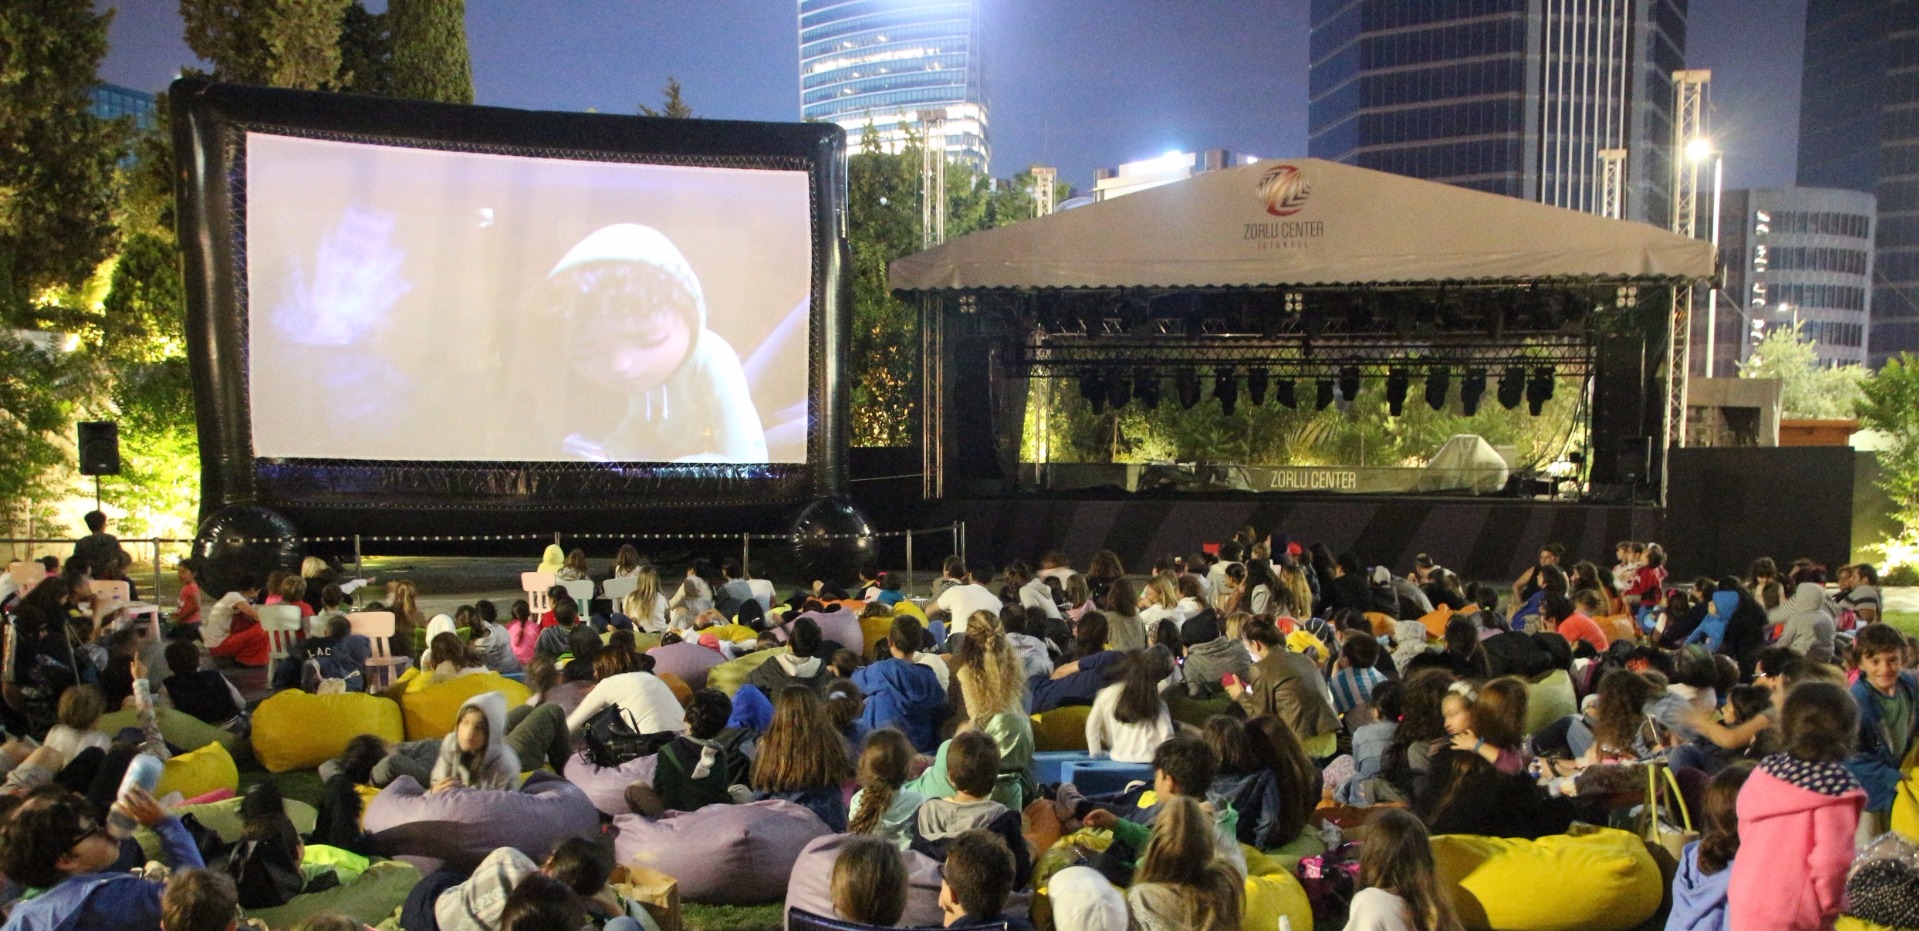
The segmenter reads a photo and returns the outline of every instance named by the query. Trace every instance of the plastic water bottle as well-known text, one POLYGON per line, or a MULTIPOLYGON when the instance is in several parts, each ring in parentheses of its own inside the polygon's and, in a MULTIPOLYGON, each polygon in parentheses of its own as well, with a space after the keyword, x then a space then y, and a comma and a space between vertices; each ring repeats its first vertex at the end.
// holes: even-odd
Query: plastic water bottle
POLYGON ((155 788, 163 770, 163 762, 156 757, 144 753, 135 756, 130 763, 117 792, 115 805, 110 809, 107 821, 110 834, 119 840, 131 836, 140 825, 123 812, 118 802, 125 799, 130 789, 136 786, 150 793, 155 788))

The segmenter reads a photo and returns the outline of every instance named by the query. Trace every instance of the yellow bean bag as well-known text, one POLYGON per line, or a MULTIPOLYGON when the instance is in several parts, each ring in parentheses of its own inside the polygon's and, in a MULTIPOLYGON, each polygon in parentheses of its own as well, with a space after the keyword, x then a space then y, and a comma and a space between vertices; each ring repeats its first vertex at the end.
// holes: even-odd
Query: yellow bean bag
POLYGON ((906 615, 914 617, 924 625, 927 620, 924 610, 916 603, 909 600, 902 600, 892 605, 892 612, 895 617, 906 615))
POLYGON ((876 648, 889 637, 894 618, 874 616, 860 618, 863 639, 862 656, 868 658, 874 657, 876 648))
MULTIPOLYGON (((250 752, 245 741, 238 735, 202 721, 172 707, 160 707, 155 710, 156 725, 164 740, 183 751, 197 750, 211 743, 220 743, 236 760, 250 752)), ((128 709, 104 715, 96 722, 94 729, 112 735, 125 728, 140 728, 138 711, 128 709)))
POLYGON ((1431 839, 1440 887, 1449 893, 1462 923, 1469 928, 1508 931, 1626 931, 1644 923, 1660 908, 1665 890, 1661 871, 1638 836, 1618 829, 1575 829, 1578 833, 1548 836, 1535 841, 1445 834, 1431 839))
POLYGON ((177 791, 185 798, 191 799, 219 789, 237 790, 239 786, 239 774, 232 755, 220 743, 211 743, 199 749, 173 757, 165 762, 154 793, 157 798, 177 791))
POLYGON ((504 693, 509 708, 523 705, 531 694, 523 684, 492 672, 465 675, 449 680, 431 682, 429 677, 416 677, 407 684, 399 700, 406 740, 415 740, 442 737, 453 730, 459 709, 468 699, 489 691, 504 693))
POLYGON ((402 742, 406 737, 399 705, 381 696, 358 693, 315 695, 289 688, 266 699, 255 708, 252 721, 252 746, 261 766, 274 773, 313 768, 339 755, 351 739, 362 734, 373 734, 389 742, 402 742))
POLYGON ((1085 729, 1090 710, 1089 706, 1063 706, 1032 716, 1033 722, 1034 746, 1036 751, 1086 751, 1087 743, 1085 729))
POLYGON ((716 665, 708 671, 707 687, 720 690, 730 697, 736 693, 754 670, 777 654, 790 651, 785 647, 775 647, 751 653, 716 665))
POLYGON ((1567 671, 1556 669, 1527 684, 1528 699, 1524 733, 1531 734, 1538 733, 1551 723, 1576 713, 1578 706, 1572 681, 1567 671))
MULTIPOLYGON (((1919 766, 1904 770, 1904 777, 1897 787, 1895 798, 1890 817, 1890 829, 1902 835, 1911 842, 1919 843, 1919 766)), ((1919 754, 1919 743, 1915 743, 1915 752, 1919 754)), ((1914 758, 1909 754, 1908 763, 1914 758)))
POLYGON ((1242 845, 1248 868, 1245 884, 1245 901, 1242 913, 1242 931, 1269 931, 1280 926, 1280 918, 1288 918, 1293 929, 1308 929, 1314 926, 1311 903, 1304 889, 1283 861, 1266 855, 1249 846, 1242 845))
POLYGON ((752 642, 758 639, 758 634, 753 628, 736 623, 717 625, 694 632, 701 635, 710 633, 720 640, 731 642, 752 642))
POLYGON ((1866 921, 1852 916, 1843 915, 1837 919, 1833 931, 1911 931, 1911 929, 1899 929, 1866 921))

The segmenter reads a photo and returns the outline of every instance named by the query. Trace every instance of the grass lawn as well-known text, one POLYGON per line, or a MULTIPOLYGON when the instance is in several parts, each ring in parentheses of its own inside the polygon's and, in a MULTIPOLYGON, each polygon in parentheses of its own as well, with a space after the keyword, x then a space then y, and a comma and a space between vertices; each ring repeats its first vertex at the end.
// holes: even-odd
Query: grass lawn
POLYGON ((1895 611, 1885 613, 1884 620, 1910 636, 1919 636, 1919 612, 1899 612, 1895 611))

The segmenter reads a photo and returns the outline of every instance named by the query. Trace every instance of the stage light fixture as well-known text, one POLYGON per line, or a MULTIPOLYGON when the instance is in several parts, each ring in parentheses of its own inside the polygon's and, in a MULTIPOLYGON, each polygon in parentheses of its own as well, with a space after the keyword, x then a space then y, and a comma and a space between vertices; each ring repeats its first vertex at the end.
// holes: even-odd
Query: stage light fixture
POLYGON ((1274 398, 1276 403, 1290 409, 1297 409, 1297 400, 1294 380, 1290 378, 1281 378, 1272 384, 1274 398))
POLYGON ((1356 399, 1360 391, 1361 381, 1361 370, 1359 366, 1349 365, 1340 369, 1338 386, 1342 400, 1350 402, 1356 399))
POLYGON ((1330 378, 1322 378, 1317 381, 1315 405, 1316 410, 1324 410, 1334 402, 1334 381, 1330 378))
POLYGON ((1385 390, 1390 415, 1396 417, 1402 415, 1409 387, 1409 376, 1404 368, 1391 368, 1386 379, 1385 390))
POLYGON ((1555 385, 1554 370, 1548 366, 1535 367, 1525 387, 1525 395, 1530 414, 1536 416, 1541 415, 1544 403, 1552 398, 1555 385))
POLYGON ((1254 407, 1262 406, 1265 402, 1270 382, 1269 372, 1265 368, 1254 367, 1248 371, 1246 378, 1248 397, 1254 407))
POLYGON ((1105 385, 1108 404, 1115 409, 1123 408, 1133 397, 1133 388, 1124 369, 1113 368, 1105 371, 1105 385))
POLYGON ((1526 375, 1524 369, 1518 366, 1512 366, 1507 368, 1500 378, 1497 387, 1497 399, 1502 406, 1509 410, 1517 408, 1523 399, 1526 383, 1526 375))
POLYGON ((1190 368, 1182 368, 1175 374, 1177 397, 1183 409, 1191 409, 1199 402, 1201 394, 1200 380, 1198 371, 1190 368))
POLYGON ((1427 404, 1435 411, 1444 410, 1448 393, 1450 389, 1450 370, 1444 366, 1435 366, 1428 371, 1424 394, 1427 404))
POLYGON ((1480 399, 1487 385, 1487 375, 1486 370, 1479 368, 1468 369, 1461 381, 1460 392, 1462 411, 1467 416, 1474 416, 1477 412, 1480 399))
POLYGON ((1219 402, 1223 413, 1230 416, 1235 412, 1239 389, 1236 371, 1230 366, 1217 366, 1215 370, 1215 379, 1214 396, 1219 402))
POLYGON ((1146 410, 1156 409, 1160 400, 1160 383, 1157 373, 1151 368, 1142 366, 1134 368, 1133 379, 1133 395, 1146 410))
POLYGON ((1104 382, 1100 370, 1096 368, 1088 368, 1082 370, 1078 378, 1079 392, 1082 399, 1090 403, 1097 398, 1103 402, 1105 394, 1104 382))

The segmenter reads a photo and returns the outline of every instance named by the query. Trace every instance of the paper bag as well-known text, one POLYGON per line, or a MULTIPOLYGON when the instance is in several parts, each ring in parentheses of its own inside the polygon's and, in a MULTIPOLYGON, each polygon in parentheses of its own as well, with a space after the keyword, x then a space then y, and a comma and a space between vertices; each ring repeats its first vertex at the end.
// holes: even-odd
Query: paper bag
POLYGON ((609 879, 609 885, 628 900, 641 905, 663 931, 683 931, 680 898, 677 880, 662 872, 643 866, 629 865, 616 867, 609 879))

